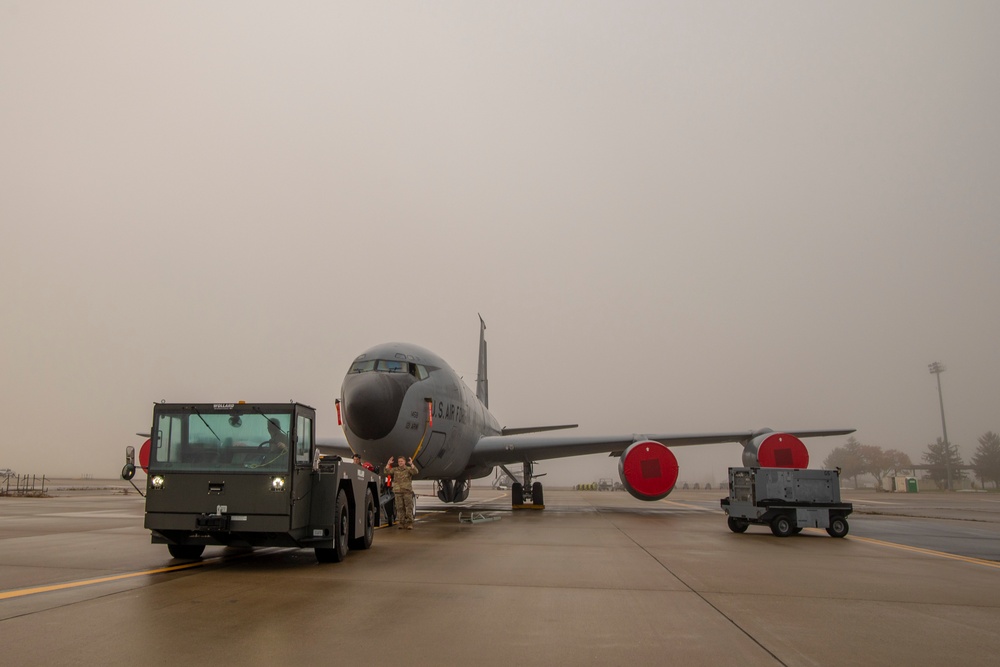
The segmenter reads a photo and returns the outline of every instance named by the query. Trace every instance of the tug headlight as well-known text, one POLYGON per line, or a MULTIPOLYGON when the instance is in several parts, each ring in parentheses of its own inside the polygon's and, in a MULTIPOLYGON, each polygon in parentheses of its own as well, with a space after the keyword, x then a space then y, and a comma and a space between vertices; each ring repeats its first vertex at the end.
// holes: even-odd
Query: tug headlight
POLYGON ((165 481, 164 477, 160 475, 155 475, 150 480, 152 488, 159 489, 163 488, 165 481))
POLYGON ((278 492, 283 491, 285 487, 285 477, 273 477, 271 480, 271 490, 278 492))

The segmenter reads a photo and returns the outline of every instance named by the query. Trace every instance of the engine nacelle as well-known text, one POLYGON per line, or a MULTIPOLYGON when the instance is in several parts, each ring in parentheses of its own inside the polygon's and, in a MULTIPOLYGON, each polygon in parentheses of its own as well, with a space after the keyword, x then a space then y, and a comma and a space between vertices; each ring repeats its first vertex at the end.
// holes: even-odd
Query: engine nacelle
POLYGON ((807 448, 799 438, 793 435, 769 431, 760 434, 750 440, 745 442, 742 457, 744 467, 783 468, 792 468, 803 469, 808 467, 809 461, 809 456, 807 448))
POLYGON ((640 441, 632 444, 624 451, 619 461, 619 474, 625 489, 634 497, 640 500, 651 501, 659 500, 667 496, 675 486, 678 476, 678 464, 674 455, 665 445, 654 441, 640 441))

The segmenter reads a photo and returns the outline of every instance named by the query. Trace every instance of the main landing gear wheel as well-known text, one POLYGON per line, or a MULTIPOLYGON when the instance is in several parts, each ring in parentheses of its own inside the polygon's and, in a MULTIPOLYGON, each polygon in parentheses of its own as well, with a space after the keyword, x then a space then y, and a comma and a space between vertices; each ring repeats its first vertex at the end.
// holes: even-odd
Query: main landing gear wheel
POLYGON ((205 549, 205 545, 188 545, 168 544, 168 551, 172 557, 179 559, 186 559, 191 560, 200 558, 205 549))
POLYGON ((532 484, 532 503, 536 505, 544 505, 543 496, 543 490, 541 482, 536 482, 532 484))
POLYGON ((849 531, 849 525, 845 518, 841 517, 837 517, 830 520, 830 525, 825 531, 832 537, 836 537, 841 538, 847 535, 849 531))
POLYGON ((735 533, 744 533, 750 525, 748 520, 744 519, 740 519, 732 517, 727 517, 727 523, 730 530, 735 533))
POLYGON ((511 487, 512 501, 512 505, 516 506, 519 505, 523 505, 524 503, 523 487, 521 483, 514 483, 511 487))
POLYGON ((791 521, 785 516, 777 516, 772 520, 770 525, 772 533, 776 536, 781 537, 786 537, 792 535, 794 530, 794 527, 791 521))

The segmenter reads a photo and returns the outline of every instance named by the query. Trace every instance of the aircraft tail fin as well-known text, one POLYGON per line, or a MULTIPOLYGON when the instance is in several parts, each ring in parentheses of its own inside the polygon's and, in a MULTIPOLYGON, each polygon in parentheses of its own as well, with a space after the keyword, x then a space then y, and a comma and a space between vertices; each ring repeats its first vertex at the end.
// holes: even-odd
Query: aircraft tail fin
POLYGON ((487 344, 485 338, 486 325, 480 314, 481 326, 477 377, 476 388, 476 395, 483 405, 488 408, 488 389, 487 366, 487 344))

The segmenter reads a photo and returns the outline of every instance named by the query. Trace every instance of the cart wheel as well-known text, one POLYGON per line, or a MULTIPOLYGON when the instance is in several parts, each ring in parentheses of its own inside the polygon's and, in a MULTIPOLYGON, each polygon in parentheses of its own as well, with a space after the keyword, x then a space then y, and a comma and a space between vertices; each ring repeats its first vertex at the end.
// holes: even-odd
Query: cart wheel
POLYGON ((830 519, 830 525, 825 531, 832 537, 836 537, 841 538, 847 535, 849 531, 849 526, 847 520, 842 517, 838 517, 830 519))
POLYGON ((731 516, 727 518, 727 523, 730 530, 735 533, 744 533, 748 528, 749 524, 749 520, 735 518, 731 516))
POLYGON ((791 521, 785 516, 779 515, 772 520, 770 525, 772 533, 776 536, 781 537, 786 537, 792 535, 794 527, 791 521))
POLYGON ((191 560, 200 558, 205 548, 205 545, 188 545, 168 544, 168 551, 172 557, 179 559, 191 560))

